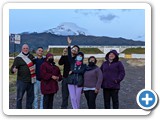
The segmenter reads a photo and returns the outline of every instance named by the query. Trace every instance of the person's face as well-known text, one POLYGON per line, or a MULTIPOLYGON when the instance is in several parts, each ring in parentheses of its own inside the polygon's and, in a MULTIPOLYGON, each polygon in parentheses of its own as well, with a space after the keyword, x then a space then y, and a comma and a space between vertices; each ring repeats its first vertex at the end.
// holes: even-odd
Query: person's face
POLYGON ((43 53, 43 49, 42 48, 38 48, 36 53, 38 57, 39 56, 42 57, 43 53))
POLYGON ((48 59, 53 59, 53 56, 49 56, 47 59, 48 62, 50 60, 48 59))
POLYGON ((96 60, 94 58, 90 58, 89 61, 90 62, 94 62, 94 64, 96 60))
POLYGON ((71 51, 73 52, 71 53, 75 55, 78 54, 78 47, 73 47, 71 51))
POLYGON ((29 52, 29 48, 28 45, 23 45, 22 50, 23 53, 27 54, 29 52))
POLYGON ((83 59, 81 55, 78 55, 76 58, 77 61, 82 61, 82 59, 83 59))
POLYGON ((115 59, 116 55, 115 57, 115 54, 111 53, 109 55, 109 59, 111 60, 115 59))

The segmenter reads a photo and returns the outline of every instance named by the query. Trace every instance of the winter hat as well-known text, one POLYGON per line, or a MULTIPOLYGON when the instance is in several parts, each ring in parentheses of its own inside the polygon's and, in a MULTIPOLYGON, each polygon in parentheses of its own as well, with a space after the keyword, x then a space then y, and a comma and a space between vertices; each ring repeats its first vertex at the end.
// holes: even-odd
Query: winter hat
POLYGON ((84 60, 84 53, 82 52, 78 52, 77 56, 80 55, 81 55, 84 60))
POLYGON ((46 59, 49 59, 47 58, 54 55, 50 53, 49 53, 46 54, 46 59))

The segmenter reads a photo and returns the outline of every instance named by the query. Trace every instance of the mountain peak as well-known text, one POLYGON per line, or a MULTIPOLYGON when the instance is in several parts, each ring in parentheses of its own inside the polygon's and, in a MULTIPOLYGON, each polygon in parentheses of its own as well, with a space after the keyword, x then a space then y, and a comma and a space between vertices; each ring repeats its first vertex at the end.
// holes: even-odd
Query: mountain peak
POLYGON ((53 34, 65 36, 72 35, 88 35, 88 31, 84 28, 79 27, 79 26, 74 23, 70 22, 66 22, 62 23, 55 28, 50 29, 45 31, 45 32, 53 34))

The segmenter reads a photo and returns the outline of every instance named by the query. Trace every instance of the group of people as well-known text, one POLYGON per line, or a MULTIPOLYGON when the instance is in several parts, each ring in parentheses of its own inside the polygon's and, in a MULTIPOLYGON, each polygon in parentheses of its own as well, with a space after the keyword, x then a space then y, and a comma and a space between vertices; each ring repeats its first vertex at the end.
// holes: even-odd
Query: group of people
POLYGON ((35 58, 29 51, 29 47, 27 44, 23 44, 21 52, 14 60, 11 70, 12 73, 17 73, 17 84, 16 82, 17 90, 17 97, 16 102, 17 100, 16 107, 18 109, 22 109, 22 102, 25 91, 26 93, 26 109, 32 109, 32 108, 36 109, 40 108, 41 109, 53 109, 53 104, 54 96, 57 92, 59 88, 57 83, 62 80, 61 92, 62 90, 62 102, 61 109, 68 109, 68 100, 70 95, 71 104, 73 109, 80 109, 80 104, 81 94, 84 93, 87 103, 89 109, 96 109, 96 98, 98 93, 101 88, 103 89, 104 107, 106 109, 111 109, 111 100, 112 98, 113 109, 119 109, 119 104, 118 93, 120 89, 120 82, 124 79, 125 73, 124 67, 122 63, 119 59, 118 54, 116 50, 112 50, 105 55, 106 62, 105 60, 99 68, 96 64, 97 60, 95 56, 89 56, 87 65, 84 62, 84 53, 80 51, 79 46, 75 45, 71 47, 72 40, 68 37, 67 40, 68 44, 68 48, 65 48, 61 57, 58 62, 59 65, 63 65, 63 77, 61 74, 59 67, 55 63, 53 54, 47 52, 46 56, 43 56, 43 48, 39 46, 36 52, 37 56, 35 58), (40 101, 40 105, 38 105, 38 101, 40 101), (38 99, 40 95, 40 100, 38 99))

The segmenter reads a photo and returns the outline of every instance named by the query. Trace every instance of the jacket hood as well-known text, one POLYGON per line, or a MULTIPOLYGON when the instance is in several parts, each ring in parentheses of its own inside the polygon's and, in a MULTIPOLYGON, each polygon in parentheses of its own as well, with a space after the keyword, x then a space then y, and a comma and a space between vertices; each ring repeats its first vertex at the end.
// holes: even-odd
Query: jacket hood
POLYGON ((105 58, 108 62, 109 58, 109 54, 112 53, 115 55, 115 59, 112 61, 115 62, 119 61, 119 55, 117 51, 116 50, 112 50, 106 54, 105 58))
POLYGON ((78 52, 77 56, 80 55, 81 55, 84 60, 84 53, 82 52, 78 52))

